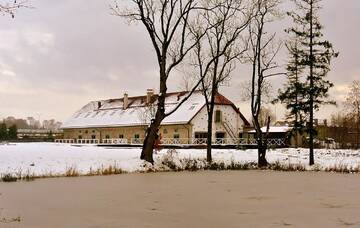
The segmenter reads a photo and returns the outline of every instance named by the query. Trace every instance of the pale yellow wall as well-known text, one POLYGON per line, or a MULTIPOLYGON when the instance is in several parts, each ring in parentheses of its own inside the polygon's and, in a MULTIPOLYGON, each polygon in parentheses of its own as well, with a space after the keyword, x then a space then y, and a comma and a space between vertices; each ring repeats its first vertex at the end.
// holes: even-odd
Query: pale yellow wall
MULTIPOLYGON (((227 130, 224 126, 223 122, 226 122, 235 136, 238 137, 239 133, 243 132, 243 127, 244 123, 239 114, 235 111, 233 107, 229 105, 215 105, 213 117, 213 125, 212 127, 213 133, 212 137, 215 138, 216 136, 216 132, 225 132, 225 138, 230 138, 232 133, 227 131, 227 130), (222 115, 221 119, 222 119, 220 123, 216 123, 215 120, 216 110, 220 110, 222 115)), ((207 121, 208 117, 206 107, 203 107, 200 111, 191 121, 193 125, 193 133, 192 137, 195 137, 195 132, 207 132, 207 121)))
POLYGON ((174 138, 174 134, 179 134, 180 138, 190 138, 191 134, 191 126, 189 125, 168 125, 164 126, 161 126, 159 130, 159 133, 161 133, 162 138, 174 138))
MULTIPOLYGON (((131 138, 134 138, 135 134, 139 134, 140 139, 145 137, 145 132, 146 128, 144 126, 136 127, 125 127, 103 128, 94 128, 72 129, 64 129, 64 139, 78 139, 80 134, 83 139, 91 139, 91 135, 96 135, 96 139, 105 139, 108 134, 110 138, 119 138, 120 133, 130 142, 131 138)), ((162 138, 174 138, 174 134, 179 134, 180 138, 190 138, 191 134, 192 134, 191 129, 191 125, 168 125, 164 126, 160 126, 159 133, 161 133, 162 138)))

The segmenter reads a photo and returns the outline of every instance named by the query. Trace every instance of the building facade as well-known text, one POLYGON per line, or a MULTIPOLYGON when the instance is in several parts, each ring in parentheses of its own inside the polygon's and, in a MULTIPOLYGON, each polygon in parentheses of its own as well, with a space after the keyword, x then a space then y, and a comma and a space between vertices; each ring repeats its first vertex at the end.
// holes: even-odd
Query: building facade
MULTIPOLYGON (((64 139, 74 142, 116 143, 131 144, 141 144, 145 136, 146 129, 155 113, 157 105, 157 95, 152 90, 148 90, 145 96, 130 97, 125 93, 122 98, 97 101, 92 101, 75 113, 63 124, 62 128, 64 132, 64 139)), ((200 91, 195 91, 175 112, 163 120, 159 132, 164 143, 169 142, 169 144, 189 144, 206 139, 207 135, 207 115, 204 97, 200 91)), ((215 97, 215 107, 213 125, 213 139, 236 139, 250 124, 232 102, 219 93, 215 97)), ((166 112, 170 111, 177 107, 180 102, 188 95, 188 92, 175 92, 166 95, 166 112)))

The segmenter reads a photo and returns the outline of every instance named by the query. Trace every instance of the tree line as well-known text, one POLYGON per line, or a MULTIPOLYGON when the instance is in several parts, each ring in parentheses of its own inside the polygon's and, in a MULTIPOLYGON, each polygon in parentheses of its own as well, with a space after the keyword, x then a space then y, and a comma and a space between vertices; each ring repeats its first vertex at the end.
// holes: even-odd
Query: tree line
POLYGON ((26 119, 18 118, 11 116, 10 116, 3 119, 2 122, 3 123, 8 127, 14 125, 19 129, 38 129, 57 130, 60 128, 62 123, 54 119, 45 120, 41 121, 32 117, 27 117, 26 119))
POLYGON ((0 123, 0 141, 3 140, 14 140, 18 138, 17 135, 17 127, 16 125, 12 125, 8 127, 7 127, 5 123, 3 122, 4 123, 0 123))
POLYGON ((267 116, 265 121, 267 130, 263 133, 260 115, 264 98, 263 89, 268 82, 268 78, 280 75, 286 75, 288 81, 279 92, 278 98, 273 102, 280 102, 286 105, 288 112, 287 117, 294 127, 294 134, 305 132, 309 135, 309 165, 314 164, 314 136, 316 132, 314 128, 314 113, 324 104, 335 104, 328 97, 328 91, 334 85, 325 78, 330 70, 331 60, 338 56, 331 43, 325 39, 322 32, 323 28, 320 22, 319 13, 321 9, 321 0, 291 0, 294 9, 286 13, 280 11, 281 0, 165 0, 161 1, 147 0, 133 0, 123 3, 115 2, 111 7, 112 13, 131 22, 138 22, 144 26, 153 47, 158 65, 159 75, 158 79, 159 91, 157 107, 146 134, 140 159, 153 163, 153 147, 157 131, 163 119, 175 112, 191 95, 194 91, 200 89, 204 95, 208 117, 207 162, 212 162, 211 151, 213 114, 215 105, 215 97, 221 85, 230 78, 236 66, 245 64, 251 67, 250 84, 249 90, 252 119, 258 145, 258 166, 267 166, 266 156, 268 132, 271 117, 267 116), (193 84, 189 89, 188 95, 172 110, 165 110, 165 101, 168 83, 172 80, 173 71, 181 65, 185 65, 189 68, 193 68, 193 84), (269 25, 278 21, 285 14, 293 20, 292 27, 283 29, 290 35, 285 42, 280 42, 276 33, 269 32, 269 25), (284 45, 289 55, 286 72, 280 72, 277 57, 279 52, 284 45))

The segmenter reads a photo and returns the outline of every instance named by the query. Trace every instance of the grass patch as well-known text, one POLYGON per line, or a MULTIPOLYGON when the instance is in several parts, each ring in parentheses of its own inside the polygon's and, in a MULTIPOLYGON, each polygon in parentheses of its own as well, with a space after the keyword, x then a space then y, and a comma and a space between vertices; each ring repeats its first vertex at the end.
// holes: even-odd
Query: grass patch
POLYGON ((5 174, 1 175, 1 181, 6 182, 16 182, 18 179, 18 177, 12 174, 8 173, 9 174, 5 174))
POLYGON ((76 167, 68 167, 65 172, 65 177, 76 177, 80 176, 80 174, 77 169, 76 167))
POLYGON ((169 156, 165 155, 160 162, 161 166, 156 168, 154 167, 149 167, 150 172, 163 171, 189 171, 212 170, 218 171, 225 170, 263 170, 286 171, 306 171, 305 165, 301 164, 293 164, 289 163, 285 164, 278 161, 274 163, 269 163, 267 167, 263 168, 259 168, 256 162, 237 162, 233 160, 227 163, 223 161, 213 161, 212 163, 208 163, 205 158, 185 158, 179 159, 171 155, 169 156))
POLYGON ((30 171, 23 173, 19 171, 15 173, 10 173, 0 174, 0 181, 5 182, 15 182, 19 180, 26 181, 33 181, 37 179, 49 178, 70 177, 93 176, 110 175, 114 175, 127 173, 127 172, 123 170, 118 166, 116 164, 112 165, 106 166, 101 166, 101 167, 97 169, 92 169, 91 167, 89 171, 85 173, 81 173, 75 166, 67 167, 64 173, 55 173, 49 172, 39 175, 34 174, 36 173, 30 173, 30 171))
POLYGON ((90 170, 85 176, 92 176, 109 175, 114 175, 126 173, 126 172, 121 169, 120 167, 115 164, 114 165, 110 165, 106 167, 102 166, 100 166, 102 167, 95 170, 91 170, 93 169, 91 167, 90 170))
POLYGON ((289 164, 284 164, 279 161, 274 162, 276 163, 270 163, 267 168, 268 169, 276 171, 302 171, 300 172, 306 171, 306 166, 300 163, 296 164, 287 163, 289 164))
POLYGON ((330 167, 325 168, 325 171, 329 172, 346 173, 360 173, 360 165, 359 165, 355 167, 350 167, 346 165, 342 164, 336 164, 330 167))
POLYGON ((19 216, 15 218, 6 219, 8 218, 2 218, 0 219, 0 223, 10 223, 17 222, 21 222, 21 217, 19 216))

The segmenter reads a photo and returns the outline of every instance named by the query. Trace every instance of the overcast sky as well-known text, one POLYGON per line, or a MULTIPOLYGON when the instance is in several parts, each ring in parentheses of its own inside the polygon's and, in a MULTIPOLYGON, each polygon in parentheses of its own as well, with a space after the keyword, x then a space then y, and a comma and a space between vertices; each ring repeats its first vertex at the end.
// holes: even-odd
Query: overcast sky
MULTIPOLYGON (((88 102, 92 100, 121 97, 126 90, 130 96, 144 94, 147 88, 158 88, 158 81, 157 67, 148 37, 141 25, 129 25, 120 18, 110 15, 109 4, 113 1, 103 0, 63 0, 59 1, 39 0, 33 0, 32 4, 36 9, 22 9, 16 15, 15 19, 5 16, 0 17, 0 118, 8 116, 24 117, 31 116, 39 118, 54 118, 63 121, 88 102)), ((359 29, 360 17, 360 0, 323 0, 323 9, 321 13, 321 20, 325 27, 324 34, 341 54, 333 63, 329 78, 336 85, 331 91, 332 97, 339 101, 343 98, 347 91, 347 86, 352 80, 360 79, 360 33, 359 29)), ((240 90, 239 86, 242 81, 250 79, 245 70, 245 66, 238 65, 237 70, 233 73, 230 85, 220 90, 238 105, 247 118, 250 119, 249 104, 241 102, 240 90)), ((325 118, 335 111, 335 107, 325 107, 317 114, 317 118, 325 118)), ((176 91, 180 89, 179 80, 169 79, 174 82, 169 85, 169 91, 176 91)), ((275 90, 284 82, 284 78, 279 77, 272 80, 275 90)), ((283 109, 278 105, 275 110, 279 119, 283 115, 283 109)), ((279 62, 285 59, 283 55, 279 57, 279 62)))

